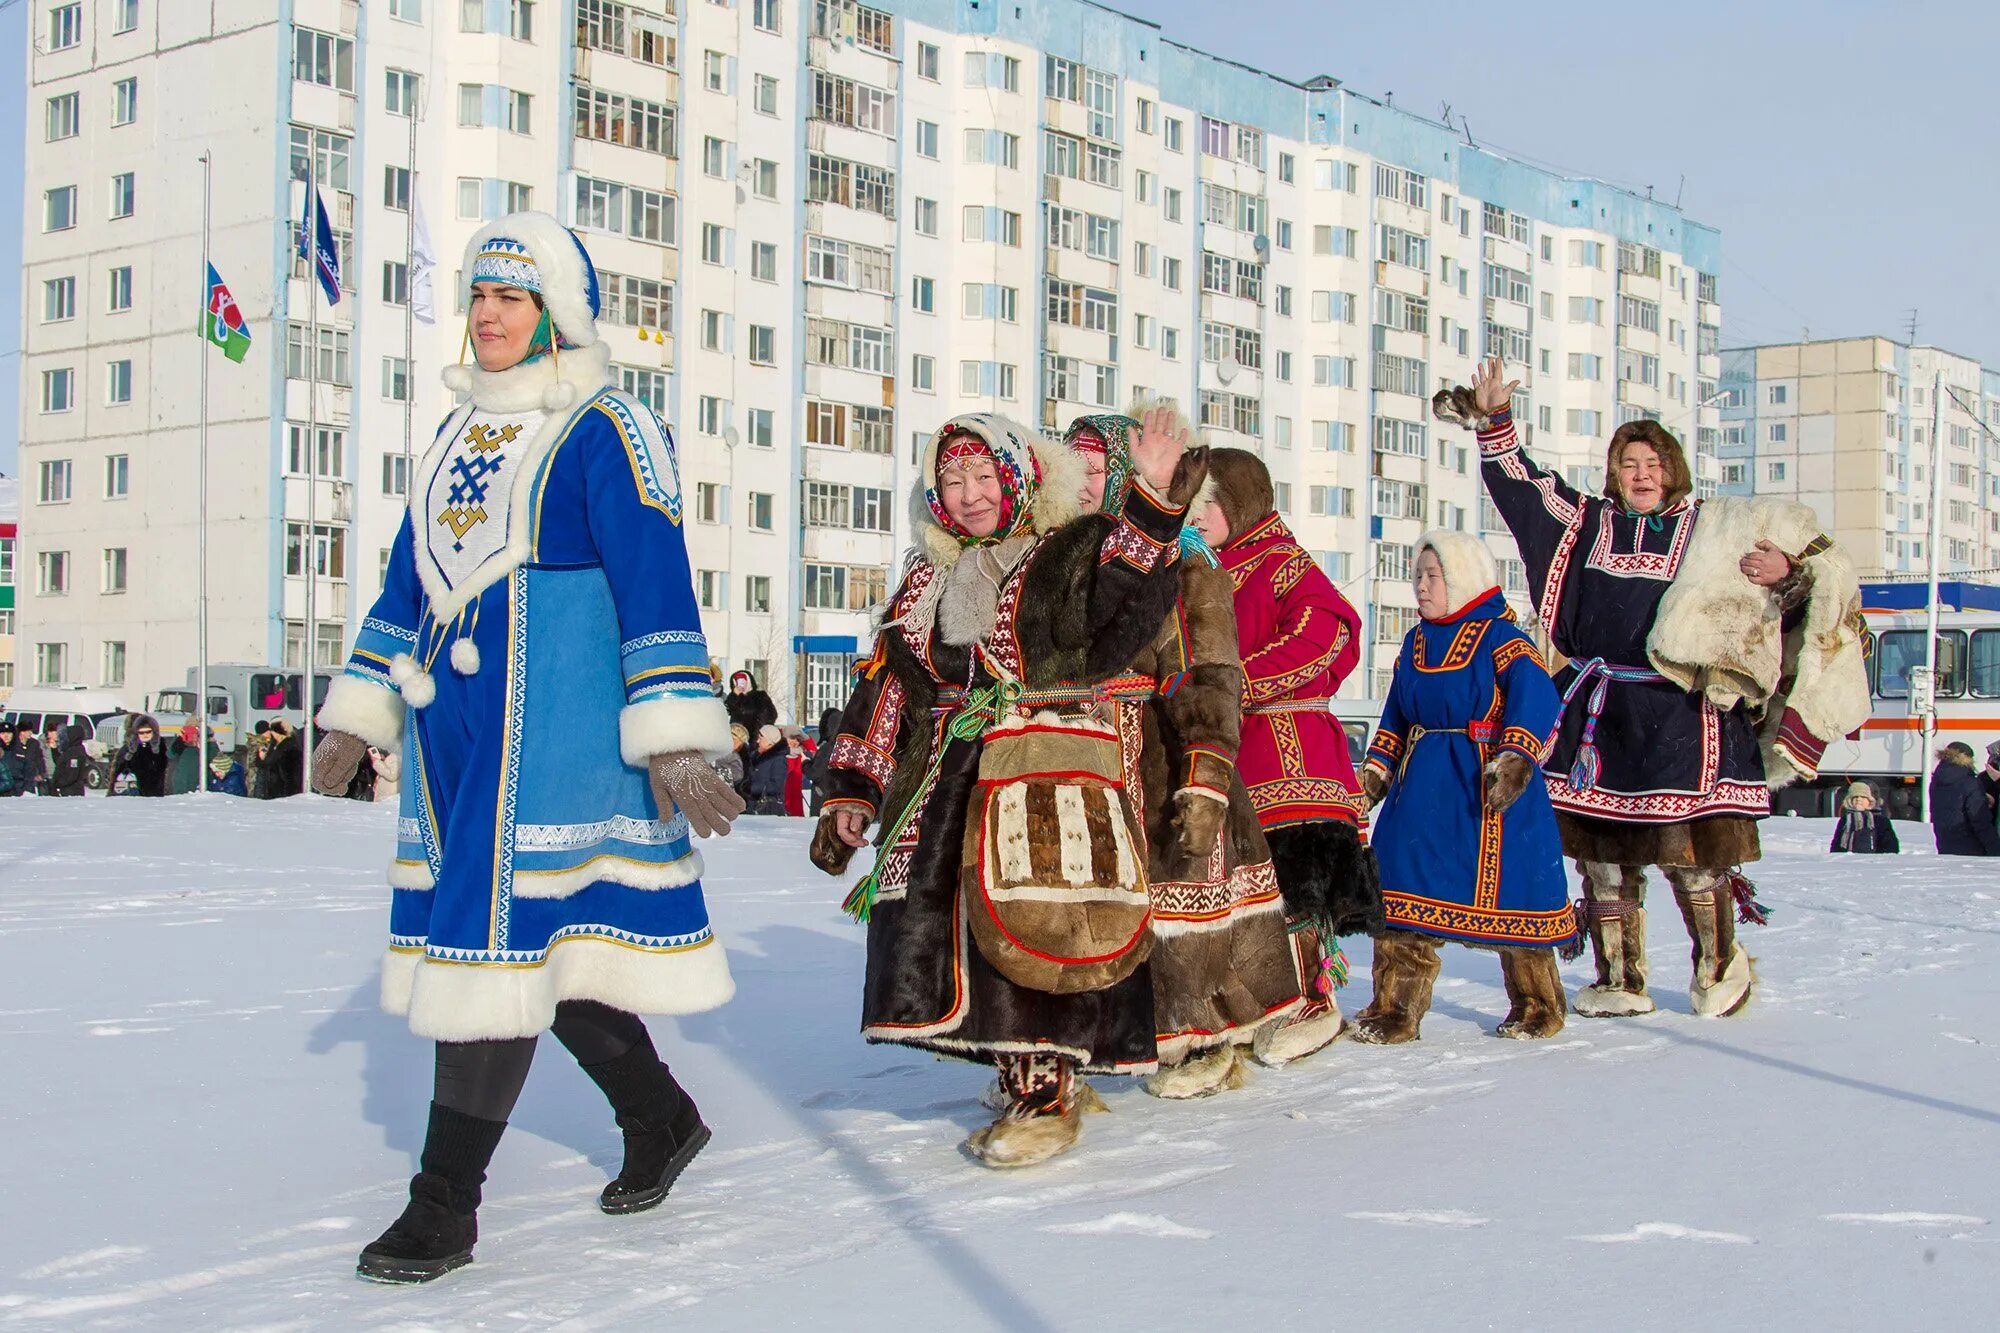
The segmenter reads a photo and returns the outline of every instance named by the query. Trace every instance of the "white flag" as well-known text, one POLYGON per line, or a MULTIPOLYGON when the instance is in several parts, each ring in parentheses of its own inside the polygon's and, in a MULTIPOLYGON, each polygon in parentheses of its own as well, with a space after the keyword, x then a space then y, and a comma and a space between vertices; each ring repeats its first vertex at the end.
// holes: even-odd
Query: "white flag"
POLYGON ((435 324, 435 317, 432 272, 436 266, 436 260, 418 195, 413 179, 410 202, 413 212, 412 224, 413 232, 409 274, 411 313, 415 319, 427 325, 435 324))

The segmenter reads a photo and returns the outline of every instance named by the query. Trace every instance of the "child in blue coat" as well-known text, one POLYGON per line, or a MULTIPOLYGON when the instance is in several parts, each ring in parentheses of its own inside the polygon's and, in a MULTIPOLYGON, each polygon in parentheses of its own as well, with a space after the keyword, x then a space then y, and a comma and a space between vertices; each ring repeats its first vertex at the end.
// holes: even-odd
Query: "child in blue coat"
POLYGON ((1511 1007, 1497 1034, 1522 1039, 1551 1037, 1563 1029, 1566 1004, 1554 953, 1577 935, 1555 821, 1539 767, 1560 718, 1560 698, 1531 640, 1511 621, 1492 560, 1476 536, 1437 529, 1419 539, 1413 580, 1422 622, 1407 634, 1362 779, 1368 800, 1380 804, 1373 840, 1380 867, 1387 929, 1374 940, 1373 1001, 1355 1020, 1356 1039, 1388 1045, 1416 1039, 1439 970, 1438 941, 1447 939, 1497 950, 1511 1007))

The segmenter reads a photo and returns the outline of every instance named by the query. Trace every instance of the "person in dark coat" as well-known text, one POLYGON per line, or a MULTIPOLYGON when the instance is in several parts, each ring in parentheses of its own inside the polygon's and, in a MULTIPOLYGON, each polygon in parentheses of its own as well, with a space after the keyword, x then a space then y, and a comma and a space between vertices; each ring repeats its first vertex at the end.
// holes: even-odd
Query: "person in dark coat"
POLYGON ((128 794, 149 797, 166 796, 171 760, 165 739, 160 736, 155 718, 142 715, 133 721, 129 738, 114 761, 111 773, 111 786, 114 794, 119 792, 119 778, 129 775, 132 780, 128 794))
POLYGON ((817 748, 814 752, 809 770, 811 791, 810 812, 813 817, 818 818, 825 800, 825 782, 832 751, 832 742, 838 735, 842 718, 842 709, 829 707, 823 713, 819 724, 817 748))
POLYGON ((61 729, 54 754, 50 782, 50 795, 58 797, 81 797, 86 794, 89 774, 94 763, 85 744, 82 727, 73 725, 61 729))
POLYGON ((1939 855, 2000 856, 2000 829, 1996 827, 1974 768, 1975 756, 1969 745, 1955 740, 1937 752, 1938 763, 1931 777, 1929 790, 1930 816, 1939 855))
POLYGON ((1987 801, 1991 813, 1996 822, 2000 824, 2000 739, 1989 743, 1986 752, 1986 763, 1978 775, 1978 781, 1987 801))
POLYGON ((49 723, 42 738, 42 763, 40 780, 37 790, 44 795, 54 795, 54 778, 56 757, 62 748, 63 738, 68 728, 60 724, 49 723))
POLYGON ((767 724, 757 733, 756 752, 750 764, 750 814, 781 816, 786 815, 785 794, 789 767, 787 749, 781 733, 775 724, 767 724))
POLYGON ((778 712, 769 694, 757 687, 749 672, 739 671, 731 676, 731 691, 724 700, 730 722, 735 725, 741 725, 752 738, 758 737, 762 727, 777 724, 778 712))
POLYGON ((1830 852, 1894 854, 1900 851, 1899 840, 1891 820, 1881 807, 1868 783, 1859 780, 1848 787, 1835 831, 1829 848, 1830 852))
POLYGON ((749 783, 756 752, 750 731, 740 724, 732 724, 730 728, 733 745, 733 756, 736 761, 733 773, 729 778, 739 796, 748 804, 750 797, 749 783))
POLYGON ((22 736, 11 721, 0 721, 0 797, 34 794, 40 774, 39 763, 31 755, 22 736))
POLYGON ((217 794, 242 797, 247 795, 244 768, 228 753, 218 752, 211 759, 209 765, 209 790, 217 794))
POLYGON ((275 738, 264 765, 262 791, 257 793, 265 799, 279 799, 300 794, 304 789, 304 759, 303 742, 287 721, 280 719, 271 724, 271 735, 275 738))

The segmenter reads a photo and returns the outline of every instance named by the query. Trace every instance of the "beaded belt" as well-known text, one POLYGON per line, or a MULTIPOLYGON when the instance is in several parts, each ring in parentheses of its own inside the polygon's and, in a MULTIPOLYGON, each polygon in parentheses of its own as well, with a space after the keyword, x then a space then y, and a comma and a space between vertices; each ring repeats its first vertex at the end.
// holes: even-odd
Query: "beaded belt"
MULTIPOLYGON (((1044 708, 1122 700, 1146 699, 1161 691, 1163 682, 1150 675, 1130 674, 1090 685, 1063 682, 1044 688, 1014 687, 1004 692, 1003 701, 1013 711, 1023 715, 1044 708)), ((932 711, 934 716, 952 715, 963 709, 972 695, 962 687, 946 686, 939 689, 932 711)))

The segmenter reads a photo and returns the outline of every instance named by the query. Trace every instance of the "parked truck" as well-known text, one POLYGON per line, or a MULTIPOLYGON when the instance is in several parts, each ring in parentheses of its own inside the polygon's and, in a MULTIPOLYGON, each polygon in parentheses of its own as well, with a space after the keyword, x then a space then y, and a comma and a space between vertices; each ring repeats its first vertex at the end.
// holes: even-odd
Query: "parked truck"
MULTIPOLYGON (((258 724, 282 719, 296 730, 305 722, 304 677, 300 670, 241 663, 221 663, 208 667, 208 715, 210 732, 219 748, 240 755, 258 724)), ((172 734, 196 718, 194 701, 199 687, 197 670, 190 668, 186 686, 161 689, 153 698, 153 713, 164 734, 172 734)), ((315 671, 313 707, 317 711, 337 670, 324 668, 315 671)))

